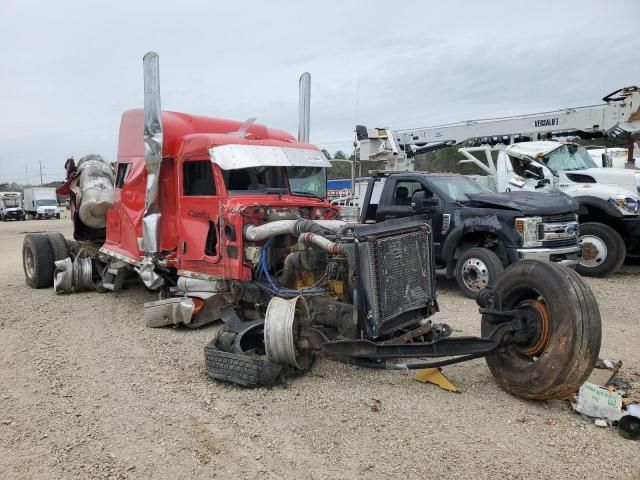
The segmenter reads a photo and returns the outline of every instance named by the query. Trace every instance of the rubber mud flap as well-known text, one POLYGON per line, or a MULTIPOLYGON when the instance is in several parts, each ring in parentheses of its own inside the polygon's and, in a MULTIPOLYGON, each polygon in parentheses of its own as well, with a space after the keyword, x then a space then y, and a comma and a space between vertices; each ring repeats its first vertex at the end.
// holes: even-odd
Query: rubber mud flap
POLYGON ((216 380, 230 382, 244 387, 251 388, 270 386, 280 382, 283 366, 271 362, 265 359, 250 356, 245 354, 225 352, 219 349, 216 345, 218 338, 216 337, 204 347, 206 368, 208 376, 216 380))

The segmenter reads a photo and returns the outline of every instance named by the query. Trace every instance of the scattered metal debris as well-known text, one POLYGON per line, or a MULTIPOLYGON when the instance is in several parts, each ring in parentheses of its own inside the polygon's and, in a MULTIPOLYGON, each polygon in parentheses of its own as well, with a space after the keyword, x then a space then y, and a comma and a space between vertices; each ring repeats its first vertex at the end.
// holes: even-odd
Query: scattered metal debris
POLYGON ((92 262, 90 258, 85 258, 77 257, 74 262, 70 257, 55 261, 54 281, 54 289, 56 293, 70 293, 83 291, 93 289, 94 285, 92 277, 93 271, 92 262))

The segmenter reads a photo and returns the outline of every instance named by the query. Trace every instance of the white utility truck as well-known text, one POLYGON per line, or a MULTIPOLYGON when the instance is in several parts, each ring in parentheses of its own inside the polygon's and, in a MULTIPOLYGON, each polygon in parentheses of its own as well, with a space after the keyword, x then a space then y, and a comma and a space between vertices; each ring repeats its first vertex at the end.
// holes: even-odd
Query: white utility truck
POLYGON ((10 219, 19 220, 25 220, 25 213, 22 204, 22 194, 19 192, 0 192, 0 220, 5 221, 10 219))
POLYGON ((637 148, 637 142, 632 153, 633 163, 629 163, 629 148, 594 146, 587 146, 587 151, 591 156, 598 167, 629 168, 633 168, 640 169, 640 148, 637 148))
POLYGON ((60 212, 58 208, 57 197, 55 188, 37 187, 24 188, 24 208, 26 215, 30 218, 42 219, 47 218, 60 218, 60 212))
MULTIPOLYGON (((379 128, 368 130, 362 126, 356 126, 361 160, 381 160, 392 170, 413 170, 415 154, 467 142, 473 142, 482 146, 459 149, 466 159, 461 162, 474 163, 487 176, 480 181, 498 192, 525 190, 541 191, 558 189, 575 198, 580 203, 579 220, 583 257, 577 270, 584 275, 602 276, 618 270, 625 258, 640 258, 640 172, 632 169, 599 168, 585 148, 575 143, 539 140, 577 133, 585 137, 603 135, 625 141, 632 150, 634 134, 640 131, 640 88, 627 86, 603 98, 604 104, 526 115, 469 121, 432 127, 398 130, 379 128)), ((533 223, 526 227, 534 232, 537 227, 533 223)), ((610 158, 604 158, 604 164, 611 164, 610 158)))

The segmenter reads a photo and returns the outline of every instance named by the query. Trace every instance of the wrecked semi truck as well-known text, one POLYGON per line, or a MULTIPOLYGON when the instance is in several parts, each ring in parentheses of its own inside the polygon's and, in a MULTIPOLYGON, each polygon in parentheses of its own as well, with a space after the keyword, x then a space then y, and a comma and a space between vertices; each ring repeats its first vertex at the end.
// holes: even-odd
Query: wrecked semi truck
POLYGON ((432 223, 427 216, 394 219, 370 225, 340 220, 340 210, 326 201, 326 168, 331 165, 318 148, 308 143, 309 75, 301 77, 301 120, 298 139, 282 131, 255 124, 160 110, 158 56, 152 53, 145 55, 145 109, 125 112, 121 123, 112 208, 107 209, 104 228, 89 227, 79 215, 77 190, 82 174, 69 165, 69 179, 62 190, 70 192, 74 241, 34 234, 25 236, 23 254, 25 275, 30 286, 51 285, 54 257, 56 290, 80 291, 94 284, 102 291, 119 290, 130 276, 137 278, 150 290, 159 292, 159 300, 145 304, 145 321, 149 327, 175 325, 198 327, 221 319, 223 324, 205 349, 206 372, 213 378, 248 386, 270 385, 286 376, 306 372, 315 358, 321 355, 373 368, 408 369, 446 365, 484 356, 499 385, 515 395, 536 399, 565 397, 577 390, 591 372, 600 350, 601 328, 598 306, 590 289, 575 272, 561 266, 533 260, 520 261, 507 268, 493 287, 478 294, 482 336, 453 336, 451 327, 431 321, 438 308, 435 284, 432 223), (427 359, 416 363, 403 359, 427 359))

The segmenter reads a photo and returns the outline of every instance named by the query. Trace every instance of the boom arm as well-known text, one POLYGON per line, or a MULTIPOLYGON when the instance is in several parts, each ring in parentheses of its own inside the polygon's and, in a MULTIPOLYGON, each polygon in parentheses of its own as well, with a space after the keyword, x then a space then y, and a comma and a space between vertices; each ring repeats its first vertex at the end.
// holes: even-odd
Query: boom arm
POLYGON ((412 158, 413 154, 461 143, 474 138, 496 138, 501 143, 512 143, 515 137, 528 137, 532 140, 541 138, 541 134, 578 132, 593 133, 602 133, 614 137, 640 131, 640 87, 626 87, 602 98, 606 103, 602 104, 531 114, 468 121, 422 128, 395 130, 380 128, 369 130, 361 126, 356 127, 357 136, 360 143, 360 159, 365 160, 378 160, 385 161, 391 170, 413 170, 412 158))

